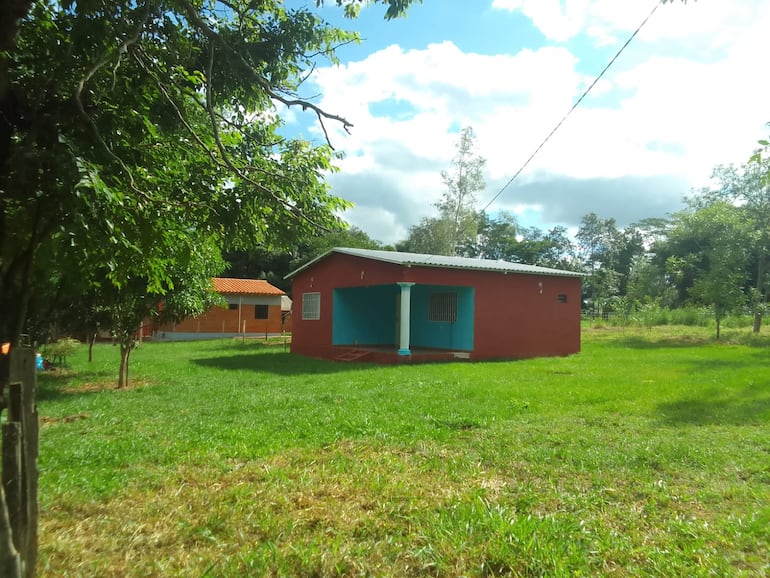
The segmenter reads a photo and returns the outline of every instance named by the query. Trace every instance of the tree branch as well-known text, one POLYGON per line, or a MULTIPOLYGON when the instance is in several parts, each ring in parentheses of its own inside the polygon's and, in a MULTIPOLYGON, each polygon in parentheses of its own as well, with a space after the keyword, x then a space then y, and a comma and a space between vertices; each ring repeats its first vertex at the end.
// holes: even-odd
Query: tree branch
MULTIPOLYGON (((98 142, 111 158, 119 164, 124 172, 128 176, 130 189, 148 201, 152 200, 149 194, 139 189, 136 185, 133 173, 123 160, 116 154, 103 138, 96 124, 84 107, 81 96, 86 83, 102 68, 112 60, 113 52, 108 52, 91 67, 79 81, 75 91, 74 98, 78 111, 88 124, 98 142)), ((132 35, 125 40, 117 49, 118 58, 113 71, 113 80, 123 54, 127 51, 128 47, 138 42, 142 31, 150 17, 150 10, 145 7, 146 13, 132 35)))
POLYGON ((254 180, 233 163, 224 145, 221 140, 217 119, 213 107, 213 90, 212 81, 215 46, 213 42, 210 45, 208 67, 206 74, 206 106, 211 123, 212 133, 222 158, 229 168, 242 179, 271 197, 276 202, 282 206, 291 214, 304 220, 308 223, 316 227, 321 227, 301 211, 280 197, 274 192, 260 183, 254 180))
POLYGON ((255 81, 266 94, 272 99, 282 103, 288 107, 299 106, 304 110, 312 110, 316 115, 322 127, 328 145, 334 150, 324 123, 324 119, 331 120, 341 123, 345 131, 349 134, 353 125, 343 117, 329 113, 314 104, 302 99, 289 99, 276 92, 268 82, 246 59, 243 54, 233 48, 201 18, 194 6, 187 0, 181 0, 180 4, 184 9, 187 18, 193 24, 212 42, 220 45, 241 62, 252 74, 255 81))

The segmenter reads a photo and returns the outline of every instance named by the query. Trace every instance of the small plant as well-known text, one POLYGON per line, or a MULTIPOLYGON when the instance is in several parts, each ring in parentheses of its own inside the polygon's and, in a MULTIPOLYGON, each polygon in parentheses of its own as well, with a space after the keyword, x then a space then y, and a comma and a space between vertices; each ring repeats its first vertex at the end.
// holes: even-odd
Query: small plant
POLYGON ((43 356, 51 361, 55 365, 57 364, 66 365, 66 361, 67 357, 73 355, 80 344, 78 340, 68 337, 66 338, 62 338, 50 344, 46 345, 43 349, 43 356))

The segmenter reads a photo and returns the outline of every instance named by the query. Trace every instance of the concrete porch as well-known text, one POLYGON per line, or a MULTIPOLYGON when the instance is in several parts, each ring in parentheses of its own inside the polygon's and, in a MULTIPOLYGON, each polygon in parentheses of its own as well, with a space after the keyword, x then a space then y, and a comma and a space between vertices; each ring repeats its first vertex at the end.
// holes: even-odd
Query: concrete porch
POLYGON ((367 362, 383 364, 426 363, 465 360, 469 360, 471 353, 467 351, 458 351, 413 347, 409 355, 399 354, 399 348, 395 346, 359 346, 355 347, 345 346, 335 346, 333 360, 343 362, 367 362))

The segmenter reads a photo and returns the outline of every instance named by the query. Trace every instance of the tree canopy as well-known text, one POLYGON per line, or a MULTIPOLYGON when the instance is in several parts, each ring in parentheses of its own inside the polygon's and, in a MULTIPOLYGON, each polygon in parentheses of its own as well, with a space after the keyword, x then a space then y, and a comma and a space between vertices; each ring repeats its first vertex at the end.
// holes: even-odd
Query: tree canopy
MULTIPOLYGON (((319 145, 283 135, 280 109, 294 106, 314 113, 323 130, 330 121, 352 127, 342 116, 323 110, 301 95, 302 83, 319 57, 333 60, 336 46, 356 40, 358 35, 329 26, 307 8, 286 8, 280 0, 194 3, 188 0, 133 2, 67 1, 19 4, 21 17, 15 48, 0 54, 0 279, 0 307, 9 312, 0 322, 0 339, 15 339, 28 322, 28 304, 39 280, 57 281, 61 264, 78 273, 84 285, 109 283, 120 289, 140 278, 150 293, 161 295, 173 290, 172 270, 179 255, 192 254, 202 245, 214 245, 221 250, 254 247, 288 248, 321 230, 340 229, 338 214, 348 204, 330 193, 323 176, 333 169, 334 152, 328 143, 319 145)), ((390 18, 403 13, 409 2, 380 0, 390 18)), ((362 4, 336 1, 351 14, 362 4)))
POLYGON ((477 194, 485 189, 483 170, 486 160, 476 153, 475 135, 471 126, 461 130, 456 145, 456 153, 451 163, 451 169, 441 171, 441 177, 445 188, 440 199, 434 204, 438 212, 438 216, 424 218, 419 224, 411 228, 409 238, 403 243, 403 248, 410 251, 446 255, 455 255, 467 253, 470 247, 475 246, 479 225, 480 215, 475 206, 477 194))

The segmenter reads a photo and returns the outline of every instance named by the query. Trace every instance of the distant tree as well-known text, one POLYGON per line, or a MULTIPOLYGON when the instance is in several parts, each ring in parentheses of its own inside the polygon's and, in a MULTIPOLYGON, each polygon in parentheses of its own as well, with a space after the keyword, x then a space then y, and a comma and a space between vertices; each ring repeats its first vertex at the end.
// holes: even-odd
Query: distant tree
POLYGON ((632 263, 625 294, 630 304, 636 304, 653 302, 665 307, 673 307, 677 305, 676 290, 667 271, 665 262, 661 263, 654 255, 645 254, 637 257, 632 263))
POLYGON ((514 260, 524 263, 545 267, 571 270, 580 269, 575 259, 574 247, 569 237, 565 227, 557 226, 545 233, 537 227, 528 227, 521 230, 519 242, 514 247, 514 260))
POLYGON ((770 181, 767 177, 770 173, 770 159, 761 159, 761 152, 757 151, 754 156, 758 159, 740 167, 730 166, 717 166, 711 176, 715 184, 712 188, 702 190, 692 201, 708 204, 720 199, 740 208, 751 231, 750 248, 754 292, 754 297, 751 301, 754 317, 753 331, 759 332, 770 289, 769 277, 770 273, 770 181))
POLYGON ((290 293, 291 282, 283 278, 292 270, 292 263, 295 257, 291 250, 273 250, 259 247, 252 249, 231 250, 222 255, 227 265, 221 276, 244 279, 263 279, 285 292, 290 293))
POLYGON ((633 225, 622 231, 618 229, 615 220, 611 218, 604 219, 591 212, 582 218, 580 227, 576 235, 580 257, 585 271, 591 274, 585 284, 590 300, 593 313, 598 308, 603 316, 607 314, 611 303, 618 297, 625 297, 632 268, 638 257, 644 253, 643 235, 633 225))
POLYGON ((495 219, 484 213, 480 213, 477 240, 473 255, 481 258, 499 260, 516 260, 517 235, 521 232, 516 216, 506 211, 500 211, 495 219))
POLYGON ((574 247, 565 227, 557 226, 546 232, 534 227, 520 227, 515 216, 509 212, 501 211, 496 218, 491 218, 485 214, 481 215, 476 256, 491 259, 499 259, 551 268, 568 269, 576 269, 574 247))
POLYGON ((578 243, 579 255, 585 271, 590 274, 585 283, 585 289, 590 299, 592 315, 598 310, 602 314, 606 313, 605 306, 609 299, 619 294, 619 276, 615 268, 619 247, 620 234, 613 218, 603 219, 593 212, 582 217, 576 237, 578 243))
POLYGON ((746 297, 745 288, 751 233, 741 209, 729 203, 718 200, 708 204, 690 208, 674 215, 673 228, 669 236, 674 246, 688 248, 668 258, 668 269, 680 282, 684 279, 692 280, 687 292, 695 301, 712 307, 716 324, 716 338, 720 337, 721 322, 726 315, 743 305, 746 297))
POLYGON ((300 245, 296 251, 290 264, 290 271, 299 267, 332 249, 338 247, 369 249, 384 249, 383 245, 378 241, 373 239, 366 233, 358 227, 352 226, 345 229, 327 232, 311 238, 300 245))
POLYGON ((455 255, 457 251, 452 238, 452 225, 448 220, 431 217, 425 217, 416 225, 410 227, 408 238, 402 242, 398 243, 396 248, 401 251, 439 255, 455 255))
POLYGON ((448 231, 452 254, 457 254, 462 246, 475 241, 479 225, 479 214, 475 208, 478 193, 484 190, 486 186, 483 176, 483 169, 487 161, 475 152, 475 135, 472 127, 466 127, 461 132, 456 148, 456 154, 452 162, 452 170, 442 170, 441 174, 446 190, 436 205, 439 210, 440 219, 449 223, 448 231))
POLYGON ((440 172, 445 188, 440 199, 435 205, 438 210, 438 216, 423 218, 419 224, 410 228, 408 239, 401 244, 407 251, 443 255, 466 255, 474 250, 481 217, 475 207, 477 194, 485 188, 483 169, 486 161, 475 152, 475 135, 471 127, 466 127, 461 132, 456 147, 456 154, 452 161, 452 169, 440 172))

